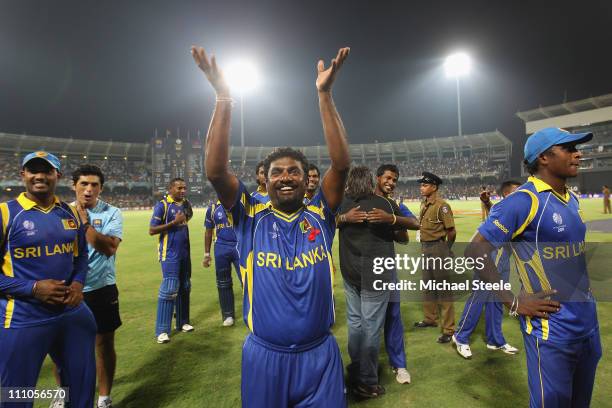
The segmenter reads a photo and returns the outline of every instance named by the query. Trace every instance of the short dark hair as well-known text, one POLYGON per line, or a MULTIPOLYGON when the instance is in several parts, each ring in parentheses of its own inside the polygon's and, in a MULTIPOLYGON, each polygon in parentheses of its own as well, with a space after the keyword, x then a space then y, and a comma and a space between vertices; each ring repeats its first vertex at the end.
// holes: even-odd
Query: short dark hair
POLYGON ((400 174, 397 166, 393 164, 383 164, 377 168, 376 175, 377 177, 381 177, 386 171, 390 171, 394 173, 399 177, 400 174))
POLYGON ((518 181, 514 180, 506 180, 501 183, 499 189, 499 193, 502 194, 504 190, 511 187, 512 186, 518 186, 522 185, 522 183, 518 181))
POLYGON ((309 163, 308 167, 307 172, 311 172, 309 171, 314 170, 316 171, 318 176, 320 177, 320 171, 319 169, 315 164, 309 163))
POLYGON ((281 148, 277 148, 270 153, 263 161, 265 176, 267 180, 268 175, 272 162, 282 158, 288 157, 300 162, 304 171, 304 179, 307 180, 307 170, 309 167, 309 163, 307 159, 304 154, 300 151, 289 147, 285 147, 281 148))
POLYGON ((353 199, 357 199, 368 196, 374 193, 375 185, 371 170, 366 166, 356 166, 350 170, 347 178, 346 191, 346 197, 353 199))
POLYGON ((98 166, 90 164, 85 164, 80 166, 75 170, 74 170, 72 174, 72 178, 73 184, 77 183, 81 176, 85 176, 92 175, 98 176, 100 181, 100 185, 103 186, 105 179, 102 170, 98 166))
POLYGON ((171 180, 170 181, 168 185, 169 187, 173 186, 176 182, 185 182, 184 178, 176 177, 171 180))
POLYGON ((538 160, 541 155, 549 155, 553 146, 547 149, 539 155, 536 158, 533 162, 529 163, 525 160, 523 162, 526 171, 531 175, 532 175, 536 174, 539 169, 539 160, 538 160))
POLYGON ((255 174, 257 175, 260 168, 264 166, 264 161, 259 161, 256 166, 255 169, 255 174))

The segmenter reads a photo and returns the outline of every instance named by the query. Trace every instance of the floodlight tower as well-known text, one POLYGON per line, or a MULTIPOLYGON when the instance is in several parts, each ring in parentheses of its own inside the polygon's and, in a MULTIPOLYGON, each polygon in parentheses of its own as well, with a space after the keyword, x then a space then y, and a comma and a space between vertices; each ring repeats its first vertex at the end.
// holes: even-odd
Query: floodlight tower
POLYGON ((456 79, 457 107, 458 129, 458 136, 462 136, 461 108, 460 87, 460 77, 464 76, 469 74, 471 67, 471 59, 466 53, 458 52, 447 57, 445 61, 444 66, 447 77, 454 78, 456 79))
POLYGON ((256 87, 259 83, 259 74, 254 64, 248 61, 236 61, 227 68, 226 75, 228 83, 231 89, 237 89, 240 96, 240 118, 241 140, 241 147, 244 148, 245 144, 244 119, 244 94, 256 87))

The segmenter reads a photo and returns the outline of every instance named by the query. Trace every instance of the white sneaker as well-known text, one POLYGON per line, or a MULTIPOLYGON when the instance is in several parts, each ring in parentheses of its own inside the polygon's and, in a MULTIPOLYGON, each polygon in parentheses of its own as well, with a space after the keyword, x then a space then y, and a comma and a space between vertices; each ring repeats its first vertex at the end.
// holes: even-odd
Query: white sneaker
POLYGON ((194 327, 192 325, 188 324, 184 324, 181 329, 182 332, 190 332, 194 330, 194 327))
POLYGON ((411 377, 409 373, 406 368, 394 368, 394 370, 393 370, 396 374, 396 381, 401 384, 409 384, 411 381, 411 377))
POLYGON ((59 397, 53 400, 49 406, 49 408, 65 408, 65 402, 63 398, 59 398, 59 397))
POLYGON ((99 408, 112 408, 112 401, 110 398, 98 403, 97 406, 99 408))
POLYGON ((231 317, 227 317, 223 322, 222 325, 225 327, 233 326, 234 324, 234 318, 230 316, 231 317))
POLYGON ((166 333, 161 333, 157 338, 157 343, 161 344, 166 343, 170 342, 170 338, 168 334, 166 333))
POLYGON ((510 345, 507 343, 502 346, 498 346, 487 344, 487 348, 491 350, 500 350, 507 354, 513 355, 518 353, 519 349, 510 345))
POLYGON ((463 344, 458 342, 455 335, 453 335, 452 338, 452 342, 455 346, 458 354, 464 358, 467 359, 471 359, 472 355, 471 349, 469 345, 467 344, 463 344))

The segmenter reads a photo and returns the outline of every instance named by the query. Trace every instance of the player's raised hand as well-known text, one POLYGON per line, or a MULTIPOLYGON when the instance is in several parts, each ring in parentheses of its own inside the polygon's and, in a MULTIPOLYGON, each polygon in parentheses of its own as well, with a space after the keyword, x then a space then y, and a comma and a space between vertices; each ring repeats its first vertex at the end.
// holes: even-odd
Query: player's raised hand
POLYGON ((40 280, 36 282, 32 295, 37 299, 45 303, 58 305, 63 303, 70 289, 65 285, 65 281, 50 279, 46 280, 40 280))
POLYGON ((193 46, 191 48, 191 53, 194 60, 198 66, 205 74, 208 80, 215 90, 217 96, 225 97, 229 97, 230 95, 229 87, 222 72, 218 66, 216 61, 216 57, 212 54, 208 57, 204 48, 193 46))
POLYGON ((561 306, 558 301, 550 300, 550 296, 556 294, 557 290, 547 290, 531 294, 521 293, 518 298, 518 307, 517 312, 521 315, 540 318, 548 318, 551 313, 555 313, 559 311, 561 306))
POLYGON ((316 87, 319 92, 329 92, 335 79, 337 73, 348 56, 350 51, 350 47, 344 47, 339 50, 335 58, 331 60, 331 65, 327 68, 325 68, 325 64, 322 59, 318 61, 317 68, 318 73, 316 81, 316 87))

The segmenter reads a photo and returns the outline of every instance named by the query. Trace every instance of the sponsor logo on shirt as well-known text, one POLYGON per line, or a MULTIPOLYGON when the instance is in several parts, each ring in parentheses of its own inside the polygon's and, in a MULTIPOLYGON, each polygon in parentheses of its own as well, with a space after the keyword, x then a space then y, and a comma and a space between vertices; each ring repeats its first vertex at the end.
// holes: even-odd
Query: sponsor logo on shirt
POLYGON ((499 228, 500 230, 506 234, 510 231, 499 221, 500 220, 496 220, 498 219, 494 220, 493 224, 499 228))

